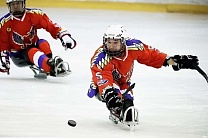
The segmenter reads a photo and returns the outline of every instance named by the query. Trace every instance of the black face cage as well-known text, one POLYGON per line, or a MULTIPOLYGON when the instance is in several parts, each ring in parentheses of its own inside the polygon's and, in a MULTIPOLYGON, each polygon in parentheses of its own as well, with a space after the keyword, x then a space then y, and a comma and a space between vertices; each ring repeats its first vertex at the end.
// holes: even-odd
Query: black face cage
MULTIPOLYGON (((112 56, 119 57, 123 55, 124 48, 120 49, 122 50, 116 51, 111 51, 107 49, 107 45, 105 43, 104 47, 103 51, 104 49, 104 53, 105 51, 107 55, 108 54, 110 56, 112 56)), ((124 47, 123 45, 122 47, 124 47)))
POLYGON ((118 51, 110 51, 107 47, 107 43, 106 45, 107 39, 108 38, 103 37, 103 43, 104 47, 103 48, 104 52, 110 56, 112 56, 119 57, 123 55, 124 51, 125 44, 125 40, 122 36, 121 40, 121 43, 122 45, 120 50, 118 51))

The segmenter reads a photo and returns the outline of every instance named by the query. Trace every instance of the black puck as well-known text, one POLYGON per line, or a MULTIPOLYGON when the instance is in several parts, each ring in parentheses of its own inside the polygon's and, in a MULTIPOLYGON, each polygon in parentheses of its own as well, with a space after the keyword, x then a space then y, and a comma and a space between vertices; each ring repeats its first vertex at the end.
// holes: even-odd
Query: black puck
POLYGON ((68 125, 74 127, 76 126, 76 121, 72 120, 68 120, 68 125))

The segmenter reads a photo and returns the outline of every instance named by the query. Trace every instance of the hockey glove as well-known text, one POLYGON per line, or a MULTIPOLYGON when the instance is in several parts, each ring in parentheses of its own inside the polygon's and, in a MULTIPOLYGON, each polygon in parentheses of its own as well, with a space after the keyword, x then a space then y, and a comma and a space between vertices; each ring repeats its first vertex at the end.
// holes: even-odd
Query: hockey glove
POLYGON ((193 64, 197 65, 199 64, 198 60, 199 61, 197 56, 189 55, 174 55, 174 57, 170 57, 178 64, 176 65, 171 66, 173 67, 173 70, 177 71, 181 69, 195 69, 195 66, 194 68, 193 64))
POLYGON ((70 35, 66 29, 65 31, 63 31, 58 34, 58 38, 59 38, 61 42, 63 47, 65 47, 65 50, 69 49, 67 48, 72 49, 76 47, 76 41, 71 37, 71 33, 70 35))
POLYGON ((106 103, 107 108, 111 111, 118 113, 120 113, 122 104, 122 102, 121 98, 118 93, 117 93, 115 88, 109 88, 108 90, 107 88, 102 96, 106 103))
POLYGON ((9 52, 5 50, 3 51, 1 51, 0 54, 0 72, 6 73, 9 74, 10 66, 9 56, 9 52))

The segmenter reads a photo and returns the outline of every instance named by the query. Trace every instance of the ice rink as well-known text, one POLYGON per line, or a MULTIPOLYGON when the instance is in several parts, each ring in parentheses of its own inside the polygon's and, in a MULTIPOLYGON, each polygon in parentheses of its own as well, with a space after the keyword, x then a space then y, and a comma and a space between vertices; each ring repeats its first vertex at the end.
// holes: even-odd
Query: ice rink
MULTIPOLYGON (((33 72, 28 68, 18 68, 11 63, 10 75, 0 73, 0 137, 5 138, 106 138, 190 138, 208 138, 208 85, 205 80, 197 71, 191 70, 181 70, 177 72, 173 71, 171 67, 163 67, 160 69, 155 69, 135 62, 135 66, 132 81, 136 83, 134 90, 135 105, 139 110, 140 125, 136 126, 134 131, 130 133, 129 128, 120 124, 115 125, 108 119, 109 113, 104 103, 99 102, 94 98, 91 99, 87 97, 87 92, 91 80, 90 63, 90 59, 94 52, 102 43, 102 35, 109 25, 114 24, 123 24, 125 27, 130 37, 139 39, 143 42, 156 48, 170 55, 183 54, 190 54, 199 56, 201 68, 208 73, 208 15, 169 13, 155 13, 114 11, 87 10, 69 9, 48 9, 44 8, 43 11, 55 22, 68 29, 72 36, 76 39, 78 44, 76 48, 72 50, 65 51, 59 40, 54 40, 48 33, 43 30, 39 31, 40 38, 45 38, 50 42, 54 55, 60 55, 64 60, 69 62, 72 71, 72 75, 62 78, 56 78, 50 77, 46 80, 38 80, 33 77, 33 72), (67 125, 68 119, 73 119, 77 121, 77 126, 73 128, 67 125)), ((0 8, 0 17, 8 12, 8 8, 0 8)))

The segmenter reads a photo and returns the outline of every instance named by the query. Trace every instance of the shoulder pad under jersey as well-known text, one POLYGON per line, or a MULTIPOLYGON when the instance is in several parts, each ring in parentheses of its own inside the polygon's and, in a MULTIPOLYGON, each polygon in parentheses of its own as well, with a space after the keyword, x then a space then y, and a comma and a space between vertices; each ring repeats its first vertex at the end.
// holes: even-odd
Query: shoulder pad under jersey
POLYGON ((94 57, 91 63, 91 67, 93 67, 95 65, 100 69, 102 70, 104 67, 104 66, 108 64, 112 58, 113 57, 108 56, 103 50, 103 48, 99 48, 101 49, 98 49, 97 53, 94 57))
POLYGON ((26 12, 36 14, 43 15, 44 13, 41 9, 31 8, 26 8, 26 12))
POLYGON ((140 40, 136 39, 126 39, 126 45, 129 51, 130 50, 139 50, 143 51, 144 49, 144 45, 140 40))
POLYGON ((1 29, 3 25, 11 19, 11 14, 9 13, 5 15, 0 19, 0 27, 1 29))

